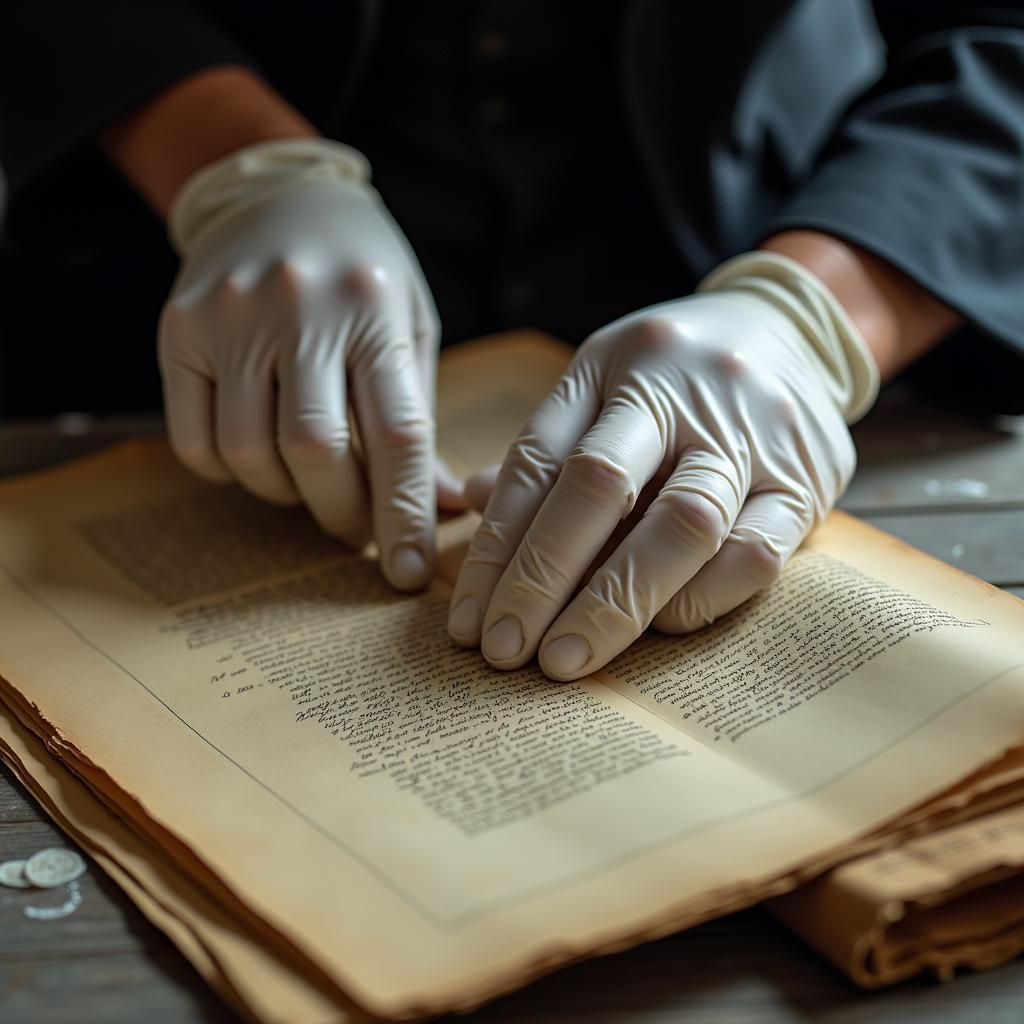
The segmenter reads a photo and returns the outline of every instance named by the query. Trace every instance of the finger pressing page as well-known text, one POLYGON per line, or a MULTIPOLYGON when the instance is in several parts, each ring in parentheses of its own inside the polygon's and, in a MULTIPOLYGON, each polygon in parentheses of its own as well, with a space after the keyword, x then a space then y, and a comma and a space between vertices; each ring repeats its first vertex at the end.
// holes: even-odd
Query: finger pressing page
POLYGON ((531 416, 506 455, 491 489, 481 522, 473 537, 458 576, 452 598, 448 626, 451 637, 463 646, 475 646, 480 642, 483 617, 497 584, 560 472, 563 462, 595 419, 599 410, 599 397, 596 385, 577 365, 570 368, 552 391, 531 416))
POLYGON ((371 489, 374 531, 381 553, 381 568, 390 583, 402 591, 424 588, 432 576, 435 557, 436 495, 433 416, 423 388, 410 333, 396 335, 391 324, 377 325, 372 336, 365 337, 355 346, 350 368, 356 413, 367 459, 371 489))
POLYGON ((814 516, 810 502, 785 491, 760 491, 749 496, 721 550, 701 571, 671 598, 654 618, 654 627, 660 631, 673 634, 690 632, 707 625, 738 606, 775 580, 790 557, 813 526, 814 516))
POLYGON ((326 532, 358 548, 370 538, 367 492, 362 470, 353 448, 347 411, 345 368, 340 354, 321 361, 284 352, 277 366, 278 392, 278 444, 282 457, 303 500, 318 523, 326 532))
POLYGON ((278 450, 276 442, 276 406, 272 368, 268 366, 259 373, 230 373, 218 382, 217 393, 216 434, 219 454, 237 480, 250 491, 265 500, 278 504, 290 505, 300 501, 298 492, 278 450))
POLYGON ((173 450, 182 463, 198 475, 211 482, 224 483, 232 480, 233 476, 218 454, 214 436, 215 389, 212 380, 190 366, 174 362, 163 367, 163 389, 169 441, 173 450))
POLYGON ((481 649, 490 664, 503 668, 519 667, 533 656, 548 626, 566 605, 593 560, 619 522, 630 512, 644 484, 656 471, 664 456, 664 443, 657 420, 646 407, 613 398, 564 464, 557 480, 525 534, 496 588, 484 617, 481 649))
POLYGON ((638 638, 662 606, 716 554, 731 529, 740 505, 742 486, 738 469, 722 455, 695 450, 685 456, 639 522, 546 633, 539 657, 541 668, 551 679, 571 680, 598 669, 638 638))
POLYGON ((456 476, 446 462, 440 455, 435 455, 435 471, 438 509, 447 512, 458 512, 465 511, 468 506, 465 496, 465 486, 460 478, 456 476))
POLYGON ((495 489, 500 468, 500 464, 494 464, 474 473, 466 482, 464 488, 464 498, 467 505, 479 513, 483 513, 495 489))

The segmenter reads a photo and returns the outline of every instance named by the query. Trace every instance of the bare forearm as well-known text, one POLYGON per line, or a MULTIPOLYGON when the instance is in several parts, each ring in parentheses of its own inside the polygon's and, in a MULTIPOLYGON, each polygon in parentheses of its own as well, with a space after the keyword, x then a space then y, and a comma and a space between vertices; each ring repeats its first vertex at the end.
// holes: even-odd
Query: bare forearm
POLYGON ((164 219, 181 185, 200 168, 247 145, 274 139, 316 136, 316 129, 255 73, 241 67, 227 66, 202 70, 178 82, 112 126, 100 139, 101 147, 111 161, 164 219))
POLYGON ((878 365, 883 380, 890 378, 922 355, 960 324, 962 317, 890 264, 860 247, 824 233, 806 230, 781 232, 766 240, 760 248, 781 253, 802 263, 826 284, 846 310, 862 334, 878 365))

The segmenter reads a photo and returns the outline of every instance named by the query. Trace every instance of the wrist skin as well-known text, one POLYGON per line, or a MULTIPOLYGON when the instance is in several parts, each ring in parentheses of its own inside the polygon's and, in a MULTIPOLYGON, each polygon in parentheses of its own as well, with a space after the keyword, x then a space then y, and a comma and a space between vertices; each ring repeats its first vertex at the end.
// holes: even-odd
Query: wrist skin
POLYGON ((100 148, 121 173, 165 220, 179 189, 196 171, 250 144, 278 139, 318 137, 315 127, 256 74, 241 66, 221 66, 205 69, 181 79, 111 126, 99 139, 100 148))
POLYGON ((759 246, 762 250, 773 251, 797 260, 823 281, 850 316, 862 335, 877 364, 883 381, 888 380, 939 342, 962 322, 962 317, 889 263, 859 246, 824 233, 808 230, 791 230, 772 235, 759 246))

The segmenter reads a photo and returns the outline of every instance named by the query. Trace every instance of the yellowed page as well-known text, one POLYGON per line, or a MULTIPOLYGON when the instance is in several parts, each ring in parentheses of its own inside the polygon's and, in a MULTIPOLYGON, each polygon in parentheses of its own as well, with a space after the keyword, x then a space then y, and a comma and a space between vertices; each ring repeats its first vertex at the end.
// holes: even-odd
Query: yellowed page
POLYGON ((1024 747, 1015 747, 980 770, 969 775, 950 789, 903 814, 897 819, 901 836, 908 837, 939 829, 1020 803, 1024 800, 1024 747))
POLYGON ((532 668, 500 675, 446 641, 443 593, 401 598, 384 588, 373 565, 321 538, 301 512, 271 509, 236 492, 198 484, 157 444, 140 444, 0 489, 0 556, 6 569, 0 596, 0 670, 59 749, 179 858, 192 860, 372 1011, 398 1017, 470 1005, 567 960, 664 932, 786 887, 785 874, 831 854, 963 776, 1024 737, 1023 618, 1017 603, 843 517, 834 517, 771 594, 691 640, 648 640, 592 682, 551 685, 532 668), (766 644, 804 645, 812 627, 822 644, 862 645, 864 664, 822 668, 830 685, 790 694, 769 718, 734 687, 730 658, 743 658, 763 693, 786 674, 766 644), (755 727, 723 734, 725 718, 711 707, 718 734, 667 698, 704 672, 711 706, 738 700, 755 727), (856 639, 841 614, 848 606, 873 626, 875 641, 856 639), (679 676, 669 689, 643 692, 654 651, 657 673, 679 676), (725 651, 729 636, 747 631, 757 644, 725 651), (827 606, 836 620, 809 622, 806 606, 827 606))
POLYGON ((214 990, 243 1014, 267 1024, 350 1024, 363 1018, 351 1011, 343 995, 303 973, 302 965, 259 942, 252 933, 111 811, 61 762, 47 753, 41 742, 11 716, 0 714, 0 756, 40 803, 48 815, 83 848, 157 927, 164 931, 214 990))
POLYGON ((500 460, 537 404, 552 389, 567 366, 572 350, 566 345, 538 332, 521 331, 484 338, 447 349, 442 353, 438 381, 438 424, 441 446, 450 468, 463 477, 500 460))
POLYGON ((1017 806, 906 841, 898 846, 848 862, 801 888, 771 902, 772 911, 858 983, 869 988, 894 983, 926 970, 945 978, 961 967, 980 969, 998 965, 1024 952, 1024 806, 1017 806))
MULTIPOLYGON (((1007 696, 997 699, 971 736, 947 734, 961 704, 985 693, 1015 693, 1020 686, 1024 659, 1024 604, 838 512, 803 545, 780 582, 706 630, 686 640, 649 635, 595 677, 730 760, 795 793, 803 789, 806 800, 834 802, 853 772, 860 780, 864 770, 885 771, 892 779, 887 786, 914 788, 916 772, 923 781, 940 740, 978 751, 975 764, 1001 753, 1024 734, 1011 732, 995 747, 986 741, 1007 696), (875 767, 861 764, 869 753, 875 767)), ((952 765, 957 751, 945 750, 943 754, 952 765)), ((1012 714, 1013 729, 1019 729, 1021 717, 1012 714)))

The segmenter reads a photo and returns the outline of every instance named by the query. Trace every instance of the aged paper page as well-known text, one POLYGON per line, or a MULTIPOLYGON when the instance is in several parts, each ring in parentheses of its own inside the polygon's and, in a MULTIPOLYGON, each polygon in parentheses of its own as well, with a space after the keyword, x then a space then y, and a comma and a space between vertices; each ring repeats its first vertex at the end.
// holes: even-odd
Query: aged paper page
MULTIPOLYGON (((859 769, 868 750, 897 777, 888 785, 913 784, 915 746, 933 742, 922 716, 940 717, 969 697, 967 679, 980 691, 1020 677, 1024 651, 1024 605, 996 589, 916 553, 906 545, 838 512, 801 547, 780 583, 687 641, 653 635, 645 637, 595 677, 730 759, 790 789, 813 777, 829 787, 826 799, 832 803, 851 767, 859 769)), ((987 760, 1016 745, 1013 741, 988 748, 987 760)))
POLYGON ((1017 806, 923 836, 845 864, 796 891, 771 902, 772 911, 859 984, 870 987, 894 983, 927 969, 948 978, 957 967, 985 968, 1004 963, 1024 950, 1024 807, 1017 806))
POLYGON ((569 959, 663 932, 771 892, 773 880, 905 811, 1024 738, 1023 618, 1017 603, 841 516, 833 518, 778 586, 721 626, 687 639, 645 641, 595 680, 573 685, 548 683, 534 668, 499 675, 446 640, 444 593, 404 598, 385 589, 373 564, 323 539, 302 512, 268 508, 236 491, 197 483, 156 443, 138 444, 0 489, 1 669, 10 699, 86 777, 184 863, 215 881, 375 1013, 406 1016, 472 1004, 569 959))
POLYGON ((898 821, 901 833, 907 836, 931 831, 1016 804, 1024 801, 1024 747, 1019 746, 1010 749, 1003 755, 941 794, 899 816, 898 821))

